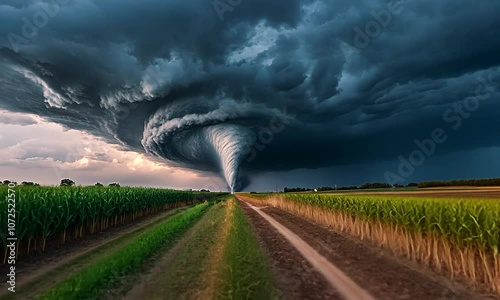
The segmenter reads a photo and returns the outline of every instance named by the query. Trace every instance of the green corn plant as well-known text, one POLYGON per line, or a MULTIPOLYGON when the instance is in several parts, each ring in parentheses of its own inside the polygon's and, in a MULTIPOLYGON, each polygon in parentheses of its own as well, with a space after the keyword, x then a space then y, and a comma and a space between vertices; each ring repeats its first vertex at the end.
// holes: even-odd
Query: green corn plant
MULTIPOLYGON (((19 245, 23 245, 22 254, 29 254, 33 251, 44 251, 48 243, 63 243, 69 238, 80 238, 85 235, 106 229, 110 226, 131 221, 148 214, 160 211, 178 204, 190 201, 202 201, 221 196, 223 193, 203 193, 154 188, 135 188, 123 187, 119 188, 95 187, 44 187, 16 186, 19 197, 16 204, 16 231, 19 245), (42 248, 37 248, 37 242, 42 248)), ((7 217, 7 186, 0 186, 0 223, 5 225, 7 217)), ((7 241, 7 226, 0 226, 0 250, 5 258, 7 241)))
POLYGON ((344 212, 354 217, 366 220, 375 220, 402 226, 407 229, 418 232, 435 234, 446 238, 461 246, 470 246, 498 253, 500 242, 500 205, 498 201, 485 199, 481 200, 475 199, 417 198, 413 197, 360 195, 343 195, 287 194, 283 196, 285 200, 294 202, 299 205, 309 205, 323 209, 344 212))

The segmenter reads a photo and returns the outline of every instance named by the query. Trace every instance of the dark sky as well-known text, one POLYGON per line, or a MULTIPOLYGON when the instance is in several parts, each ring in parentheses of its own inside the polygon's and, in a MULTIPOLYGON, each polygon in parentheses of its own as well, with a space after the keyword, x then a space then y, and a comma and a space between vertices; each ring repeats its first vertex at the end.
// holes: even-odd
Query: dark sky
MULTIPOLYGON (((0 110, 23 115, 0 117, 0 124, 22 123, 19 116, 37 115, 45 122, 61 124, 65 128, 84 132, 124 151, 131 151, 172 167, 208 174, 220 174, 233 189, 271 189, 278 177, 281 186, 306 185, 356 184, 375 180, 403 183, 420 180, 477 177, 500 177, 500 141, 499 137, 500 81, 500 1, 444 1, 308 0, 239 1, 173 0, 144 1, 79 0, 23 1, 3 0, 0 9, 0 110)), ((25 153, 20 159, 32 157, 25 153)))

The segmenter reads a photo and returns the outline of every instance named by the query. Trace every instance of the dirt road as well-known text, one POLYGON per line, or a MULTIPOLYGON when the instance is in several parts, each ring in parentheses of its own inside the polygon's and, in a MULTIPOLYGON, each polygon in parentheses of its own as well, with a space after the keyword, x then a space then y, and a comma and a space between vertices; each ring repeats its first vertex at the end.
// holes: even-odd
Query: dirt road
POLYGON ((452 299, 499 299, 495 296, 481 294, 433 273, 414 263, 395 257, 389 253, 359 240, 338 233, 276 208, 263 207, 256 210, 246 202, 239 201, 252 224, 259 240, 271 258, 273 270, 284 299, 372 299, 437 299, 441 300, 452 299), (302 246, 298 243, 290 242, 290 235, 303 242, 302 246), (305 252, 301 247, 310 247, 309 252, 305 252))
POLYGON ((345 299, 353 299, 374 300, 374 298, 367 292, 353 281, 339 269, 335 266, 297 235, 264 212, 259 208, 248 203, 246 204, 255 211, 268 222, 275 229, 306 259, 308 263, 324 277, 332 287, 338 291, 345 299))

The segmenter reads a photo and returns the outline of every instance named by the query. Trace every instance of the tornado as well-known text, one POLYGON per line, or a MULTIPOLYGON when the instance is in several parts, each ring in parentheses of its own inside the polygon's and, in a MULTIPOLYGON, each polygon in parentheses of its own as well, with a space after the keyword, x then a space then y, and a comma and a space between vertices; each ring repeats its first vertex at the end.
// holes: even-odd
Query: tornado
POLYGON ((252 138, 251 132, 244 127, 230 124, 220 124, 220 125, 208 127, 206 131, 207 138, 215 150, 220 164, 220 168, 230 189, 231 193, 234 193, 238 178, 239 166, 242 160, 248 153, 250 149, 252 138))
POLYGON ((225 179, 230 192, 237 192, 240 165, 242 161, 248 154, 255 139, 255 134, 249 127, 243 124, 238 124, 237 120, 242 118, 243 114, 248 114, 249 110, 245 108, 236 109, 230 101, 225 101, 216 107, 196 104, 192 101, 181 104, 174 104, 157 111, 150 119, 145 126, 143 135, 142 144, 148 153, 168 160, 173 164, 183 167, 220 173, 225 179))

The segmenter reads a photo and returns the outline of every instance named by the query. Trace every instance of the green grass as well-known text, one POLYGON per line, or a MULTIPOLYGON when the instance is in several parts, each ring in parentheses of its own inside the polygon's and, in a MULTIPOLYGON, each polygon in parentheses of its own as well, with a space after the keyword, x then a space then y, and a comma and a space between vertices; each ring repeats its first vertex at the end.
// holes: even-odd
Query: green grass
POLYGON ((254 234, 240 206, 235 203, 232 205, 234 210, 231 222, 231 226, 221 266, 223 277, 221 282, 217 289, 218 299, 272 299, 276 298, 276 291, 274 288, 273 279, 269 267, 268 260, 254 236, 254 234))
POLYGON ((169 247, 184 233, 201 218, 210 206, 208 203, 203 203, 192 208, 170 219, 148 232, 142 235, 120 250, 100 261, 87 267, 68 279, 58 284, 47 292, 40 296, 40 299, 98 299, 107 289, 112 288, 114 284, 118 283, 121 277, 132 274, 140 270, 144 263, 156 252, 166 246, 169 247))
POLYGON ((148 291, 147 297, 151 299, 189 299, 194 298, 197 292, 204 289, 206 282, 211 280, 211 278, 203 278, 203 276, 215 276, 217 274, 207 273, 213 266, 216 254, 212 252, 213 246, 223 242, 221 232, 223 231, 224 221, 228 207, 227 202, 212 207, 203 218, 196 226, 196 230, 192 235, 188 236, 178 253, 174 253, 173 261, 168 263, 170 263, 169 272, 165 272, 161 279, 164 284, 153 291, 148 291))

